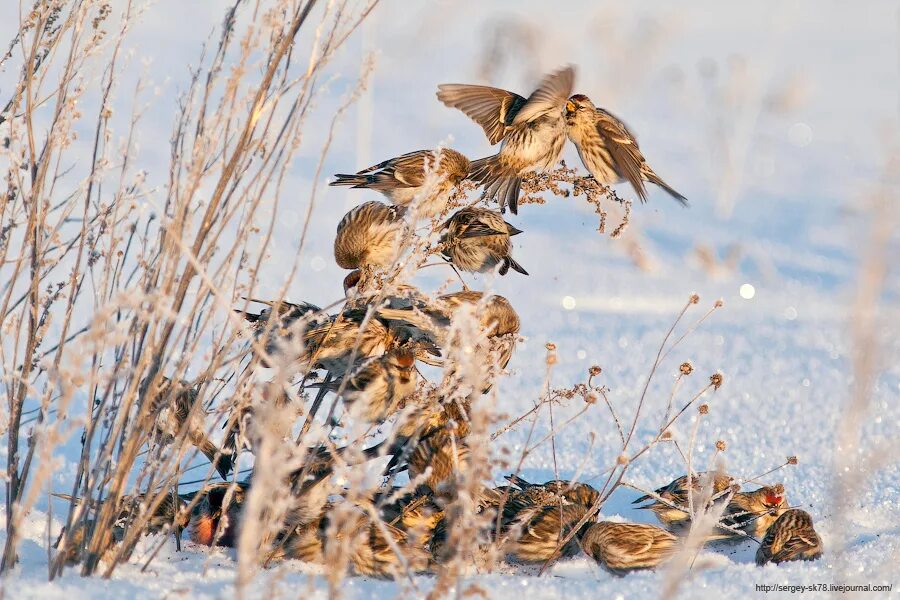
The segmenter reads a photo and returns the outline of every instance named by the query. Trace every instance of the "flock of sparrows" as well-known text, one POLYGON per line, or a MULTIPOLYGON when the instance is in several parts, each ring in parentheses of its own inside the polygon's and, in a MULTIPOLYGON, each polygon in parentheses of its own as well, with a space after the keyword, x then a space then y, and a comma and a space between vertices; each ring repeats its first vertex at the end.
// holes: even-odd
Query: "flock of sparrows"
MULTIPOLYGON (((416 486, 350 494, 331 483, 331 457, 323 446, 312 450, 306 465, 283 480, 291 501, 267 559, 290 558, 326 564, 341 547, 354 573, 380 577, 426 571, 459 555, 452 538, 455 513, 447 509, 470 462, 469 407, 490 389, 513 355, 521 319, 505 297, 469 290, 430 297, 409 285, 394 286, 390 295, 369 289, 370 278, 396 263, 404 245, 410 243, 410 223, 425 217, 440 224, 440 252, 458 269, 469 272, 528 272, 512 258, 510 238, 522 232, 504 220, 506 206, 515 215, 523 175, 552 168, 558 161, 567 137, 575 144, 586 168, 601 185, 628 181, 642 200, 646 197, 645 181, 658 185, 683 204, 687 202, 648 166, 631 131, 617 118, 574 91, 574 68, 568 67, 548 75, 528 98, 493 87, 451 84, 439 86, 438 99, 462 111, 482 127, 491 145, 501 142, 499 153, 473 162, 452 149, 415 151, 349 175, 337 175, 332 184, 379 190, 392 204, 369 200, 351 210, 339 222, 334 243, 335 263, 351 272, 345 279, 346 305, 333 315, 310 303, 268 302, 261 312, 238 311, 253 334, 253 354, 260 365, 303 376, 304 385, 340 396, 349 424, 380 425, 407 406, 416 408, 399 413, 389 448, 363 452, 364 457, 393 456, 384 473, 391 476, 405 469, 416 486), (444 379, 469 390, 450 403, 436 397, 436 389, 421 385, 417 362, 444 367, 444 379), (472 205, 448 215, 450 197, 467 178, 484 187, 483 199, 498 201, 500 212, 472 205), (468 314, 478 330, 465 343, 476 358, 466 372, 451 356, 459 343, 459 315, 468 314), (325 371, 322 380, 306 383, 318 371, 325 371)), ((544 563, 582 551, 614 574, 655 567, 675 554, 691 524, 690 506, 728 501, 719 525, 709 539, 762 537, 758 562, 816 558, 822 547, 807 513, 788 508, 781 485, 738 493, 730 478, 721 474, 711 479, 711 498, 693 497, 705 475, 681 478, 643 498, 664 526, 596 521, 599 492, 588 484, 561 480, 533 484, 511 475, 507 487, 482 486, 476 497, 479 512, 490 516, 480 538, 520 563, 544 563)), ((252 476, 245 482, 208 484, 199 491, 178 495, 159 505, 144 529, 149 532, 187 529, 195 544, 234 546, 252 476)), ((242 419, 235 419, 222 447, 216 446, 205 433, 197 388, 165 379, 150 394, 153 438, 164 445, 184 433, 228 480, 235 453, 253 441, 240 440, 242 419)), ((145 501, 141 498, 122 498, 121 527, 145 501)), ((123 538, 118 529, 110 543, 123 538)))

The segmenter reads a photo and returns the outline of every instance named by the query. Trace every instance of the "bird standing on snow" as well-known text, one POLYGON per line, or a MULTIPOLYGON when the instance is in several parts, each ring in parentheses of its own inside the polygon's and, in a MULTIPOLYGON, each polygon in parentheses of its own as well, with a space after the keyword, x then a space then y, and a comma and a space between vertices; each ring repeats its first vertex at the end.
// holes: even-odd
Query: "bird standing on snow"
POLYGON ((375 201, 369 201, 354 208, 345 215, 338 225, 334 245, 334 256, 339 267, 346 269, 358 269, 366 267, 386 267, 392 264, 397 254, 398 245, 403 232, 403 216, 406 209, 399 206, 391 206, 375 201))
POLYGON ((573 67, 569 66, 544 77, 540 85, 527 99, 512 92, 488 86, 457 84, 444 84, 439 86, 438 99, 449 107, 459 109, 482 127, 492 145, 502 141, 501 149, 496 155, 472 161, 469 178, 484 186, 486 199, 496 198, 503 212, 508 204, 511 212, 517 214, 519 190, 523 175, 531 170, 544 171, 553 168, 559 159, 566 140, 566 124, 563 114, 564 106, 573 89, 575 74, 573 67))
POLYGON ((628 180, 642 202, 646 201, 645 181, 656 184, 683 205, 687 205, 687 199, 663 181, 647 163, 638 146, 637 140, 621 120, 611 113, 603 109, 596 108, 587 96, 577 94, 570 97, 565 105, 565 119, 569 139, 575 144, 583 164, 595 179, 602 184, 613 184, 628 180))
POLYGON ((797 560, 815 560, 822 556, 823 545, 821 540, 814 528, 811 516, 805 511, 798 509, 790 509, 783 513, 767 531, 756 553, 756 564, 761 565, 771 562, 778 563, 797 560))
POLYGON ((372 189, 380 192, 396 205, 416 210, 420 217, 431 217, 443 212, 454 188, 468 176, 470 163, 464 155, 452 149, 443 148, 438 150, 421 150, 412 152, 390 159, 358 172, 354 175, 344 174, 335 174, 336 180, 330 183, 331 186, 348 186, 372 189))
POLYGON ((692 499, 695 509, 703 509, 703 496, 704 488, 711 492, 711 502, 724 500, 727 496, 729 488, 732 484, 733 478, 721 472, 697 473, 691 477, 691 486, 693 498, 689 498, 688 475, 683 476, 662 487, 655 490, 655 494, 667 502, 659 501, 649 494, 634 500, 633 505, 649 500, 654 499, 653 503, 638 508, 652 510, 662 524, 672 531, 679 532, 685 532, 691 527, 691 516, 688 511, 692 499))
POLYGON ((771 525, 788 509, 788 504, 785 494, 784 486, 780 483, 773 486, 765 486, 753 491, 736 493, 730 501, 721 520, 725 524, 740 530, 758 539, 762 538, 771 525))
POLYGON ((505 221, 500 213, 481 208, 469 207, 458 211, 443 224, 442 229, 446 231, 440 240, 444 246, 443 254, 456 266, 464 271, 484 273, 501 264, 500 274, 505 275, 510 268, 527 276, 528 272, 511 257, 512 246, 509 238, 522 232, 505 221))
POLYGON ((581 529, 578 536, 582 549, 603 567, 613 574, 622 576, 631 571, 654 568, 671 557, 678 549, 677 538, 671 533, 659 527, 647 524, 600 522, 581 529))

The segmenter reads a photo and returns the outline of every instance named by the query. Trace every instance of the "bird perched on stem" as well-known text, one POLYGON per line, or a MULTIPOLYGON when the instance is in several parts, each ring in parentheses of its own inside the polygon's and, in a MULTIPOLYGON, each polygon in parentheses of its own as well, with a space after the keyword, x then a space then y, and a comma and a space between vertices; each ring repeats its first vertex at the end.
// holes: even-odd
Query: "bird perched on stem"
MULTIPOLYGON (((530 483, 517 474, 505 476, 504 478, 523 493, 536 493, 540 491, 555 497, 562 497, 565 501, 591 508, 599 497, 599 492, 593 487, 588 484, 563 480, 551 480, 541 484, 530 483)), ((512 494, 511 499, 517 496, 512 494)))
POLYGON ((627 181, 631 184, 641 201, 646 202, 645 181, 655 184, 664 190, 682 205, 687 205, 687 199, 662 180, 646 162, 635 137, 621 120, 606 110, 597 108, 586 95, 577 94, 570 97, 565 104, 565 119, 569 139, 574 143, 585 167, 598 182, 607 185, 627 181))
POLYGON ((468 176, 470 161, 459 152, 448 148, 442 148, 437 150, 419 150, 389 159, 352 175, 346 174, 337 174, 330 186, 348 186, 372 189, 380 192, 396 205, 415 210, 418 216, 428 218, 443 212, 454 188, 468 176))
POLYGON ((386 267, 392 264, 398 252, 398 245, 403 232, 403 219, 406 209, 401 206, 391 206, 375 201, 368 201, 350 210, 339 222, 334 243, 334 256, 339 267, 346 269, 356 269, 370 267, 386 267))
POLYGON ((662 487, 655 490, 655 494, 665 502, 659 500, 648 494, 636 499, 632 504, 636 504, 650 500, 655 500, 650 504, 638 508, 652 510, 661 523, 671 531, 680 532, 686 532, 691 526, 691 517, 688 511, 693 499, 695 510, 703 510, 707 503, 722 502, 727 498, 732 484, 733 478, 721 472, 694 473, 690 479, 693 498, 689 498, 688 475, 683 476, 662 487), (704 503, 704 490, 710 494, 704 503))
MULTIPOLYGON (((762 538, 771 525, 788 509, 788 504, 785 494, 784 486, 780 483, 773 486, 765 486, 753 491, 736 493, 730 501, 722 517, 721 522, 734 528, 742 531, 758 539, 762 538)), ((736 537, 733 531, 729 537, 736 537)))
POLYGON ((821 539, 813 527, 812 517, 805 511, 798 509, 789 509, 782 514, 767 531, 757 551, 755 559, 758 565, 763 565, 769 562, 778 563, 797 560, 815 560, 822 556, 823 546, 821 539))
POLYGON ((527 276, 528 272, 511 257, 512 247, 510 237, 523 232, 504 220, 501 214, 484 208, 468 207, 455 212, 442 226, 443 234, 441 241, 444 247, 443 254, 456 266, 464 271, 484 273, 501 264, 499 273, 504 276, 510 268, 527 276))
POLYGON ((581 528, 577 537, 583 550, 603 567, 613 574, 622 576, 634 570, 651 569, 672 557, 678 549, 678 539, 671 533, 657 526, 646 524, 603 522, 597 522, 581 528))
POLYGON ((396 349, 388 352, 379 357, 368 358, 360 362, 345 378, 341 377, 328 383, 327 387, 332 391, 338 391, 343 387, 341 396, 351 415, 355 418, 367 423, 381 423, 397 410, 401 402, 416 390, 415 352, 405 349, 396 349))
POLYGON ((208 436, 204 424, 205 411, 198 405, 199 397, 199 389, 180 382, 176 383, 167 378, 163 378, 159 389, 151 400, 151 414, 155 416, 152 432, 160 444, 172 443, 186 429, 187 439, 195 446, 213 463, 223 479, 227 479, 232 467, 232 459, 231 454, 219 448, 208 436))
POLYGON ((444 84, 439 86, 438 99, 449 107, 459 109, 482 127, 492 145, 502 141, 499 152, 495 155, 472 161, 469 178, 484 186, 486 199, 497 199, 503 212, 507 204, 513 214, 517 213, 519 190, 523 174, 533 170, 544 171, 553 168, 559 159, 566 140, 566 124, 563 114, 565 103, 573 91, 575 72, 573 67, 569 66, 544 77, 539 86, 527 99, 515 93, 489 86, 458 84, 444 84))

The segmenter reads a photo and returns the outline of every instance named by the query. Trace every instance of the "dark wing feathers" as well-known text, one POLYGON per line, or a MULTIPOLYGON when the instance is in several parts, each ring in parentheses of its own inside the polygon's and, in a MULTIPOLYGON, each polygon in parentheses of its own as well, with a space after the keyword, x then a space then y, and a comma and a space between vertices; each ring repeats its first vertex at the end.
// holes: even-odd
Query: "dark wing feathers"
POLYGON ((527 101, 520 95, 501 89, 487 86, 460 84, 441 84, 437 95, 438 99, 447 106, 461 111, 482 127, 489 141, 493 145, 501 141, 505 136, 507 128, 527 101))
POLYGON ((636 140, 621 120, 607 111, 598 109, 596 125, 599 134, 606 142, 607 147, 620 175, 632 185, 642 202, 646 200, 646 190, 642 174, 642 167, 645 161, 636 140))

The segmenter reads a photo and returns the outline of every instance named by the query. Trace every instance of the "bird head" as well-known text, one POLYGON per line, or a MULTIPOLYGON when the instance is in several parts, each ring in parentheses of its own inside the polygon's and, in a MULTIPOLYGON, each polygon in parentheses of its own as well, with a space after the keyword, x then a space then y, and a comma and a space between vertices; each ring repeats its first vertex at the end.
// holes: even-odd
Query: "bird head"
POLYGON ((575 94, 568 99, 565 106, 565 115, 567 119, 571 119, 579 112, 588 109, 595 109, 594 105, 588 97, 582 94, 575 94))
POLYGON ((776 508, 780 506, 785 502, 784 493, 784 486, 780 483, 773 486, 763 488, 763 502, 767 508, 776 508))

